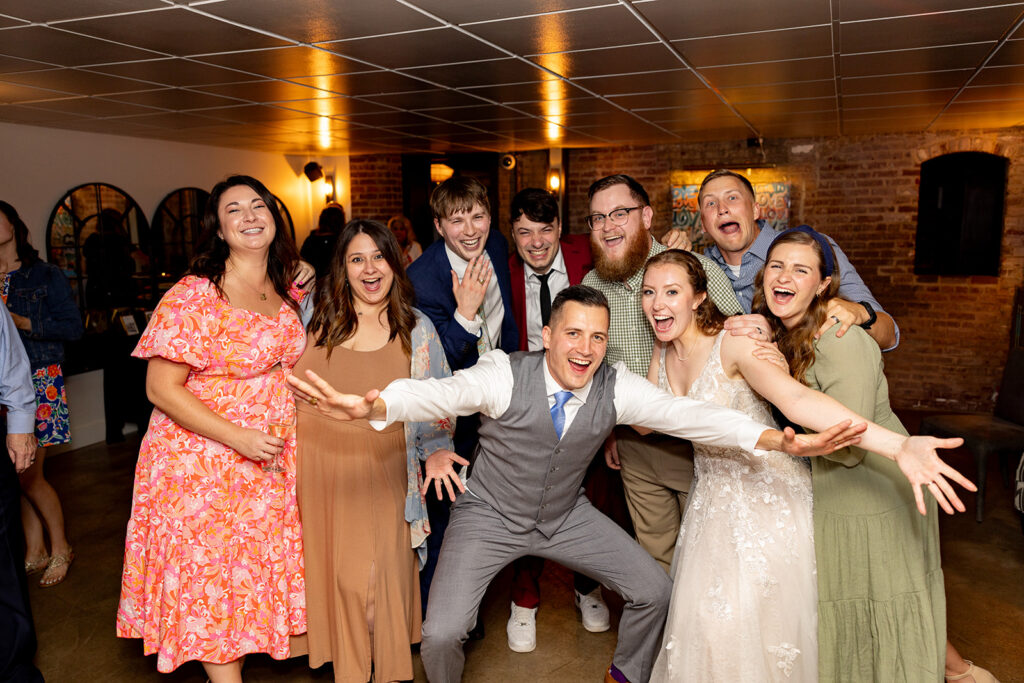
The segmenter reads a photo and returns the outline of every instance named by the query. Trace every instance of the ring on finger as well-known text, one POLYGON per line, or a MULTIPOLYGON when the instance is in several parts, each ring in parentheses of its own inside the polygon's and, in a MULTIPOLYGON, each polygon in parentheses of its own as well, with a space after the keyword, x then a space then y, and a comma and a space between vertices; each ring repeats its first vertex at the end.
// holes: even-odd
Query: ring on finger
POLYGON ((482 278, 477 278, 478 283, 482 285, 483 285, 485 281, 484 278, 480 277, 482 278))
POLYGON ((313 407, 317 406, 319 400, 315 397, 311 397, 309 398, 309 402, 313 407))
POLYGON ((840 319, 835 315, 831 315, 830 317, 837 323, 841 323, 840 319))

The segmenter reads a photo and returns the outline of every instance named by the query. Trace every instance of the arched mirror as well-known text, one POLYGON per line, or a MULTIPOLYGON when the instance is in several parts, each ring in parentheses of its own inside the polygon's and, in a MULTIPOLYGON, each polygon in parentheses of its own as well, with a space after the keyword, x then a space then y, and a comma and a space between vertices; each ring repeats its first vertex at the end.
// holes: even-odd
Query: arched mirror
POLYGON ((278 196, 273 195, 280 213, 283 221, 286 223, 286 228, 288 233, 292 238, 294 242, 295 239, 295 231, 293 221, 290 213, 283 201, 278 196))
POLYGON ((167 195, 159 204, 154 214, 151 226, 154 246, 154 268, 157 280, 157 286, 161 294, 176 282, 187 270, 194 254, 194 248, 200 239, 202 228, 202 220, 209 193, 199 188, 186 187, 175 190, 167 195))

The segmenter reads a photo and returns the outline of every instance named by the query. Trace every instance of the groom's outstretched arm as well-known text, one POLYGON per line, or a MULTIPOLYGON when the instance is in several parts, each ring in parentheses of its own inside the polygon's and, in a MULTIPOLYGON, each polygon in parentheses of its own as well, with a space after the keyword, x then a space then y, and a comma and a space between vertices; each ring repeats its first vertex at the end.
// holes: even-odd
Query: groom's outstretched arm
POLYGON ((293 375, 287 379, 297 397, 311 403, 323 414, 336 419, 346 420, 367 418, 375 429, 381 429, 395 422, 420 422, 480 413, 493 417, 503 414, 511 402, 513 378, 508 356, 503 351, 492 351, 483 355, 475 365, 446 378, 417 380, 407 379, 396 380, 379 393, 375 390, 362 397, 338 393, 324 380, 307 371, 308 383, 293 375))

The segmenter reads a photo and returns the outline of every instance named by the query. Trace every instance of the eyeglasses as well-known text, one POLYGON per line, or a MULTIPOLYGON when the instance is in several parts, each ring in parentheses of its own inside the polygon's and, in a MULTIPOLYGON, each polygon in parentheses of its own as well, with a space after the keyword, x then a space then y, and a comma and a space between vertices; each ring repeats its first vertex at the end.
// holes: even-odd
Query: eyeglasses
POLYGON ((617 209, 608 214, 596 213, 586 216, 586 222, 592 231, 602 230, 605 226, 606 219, 609 219, 613 226, 624 226, 628 220, 630 212, 644 207, 639 206, 617 209))

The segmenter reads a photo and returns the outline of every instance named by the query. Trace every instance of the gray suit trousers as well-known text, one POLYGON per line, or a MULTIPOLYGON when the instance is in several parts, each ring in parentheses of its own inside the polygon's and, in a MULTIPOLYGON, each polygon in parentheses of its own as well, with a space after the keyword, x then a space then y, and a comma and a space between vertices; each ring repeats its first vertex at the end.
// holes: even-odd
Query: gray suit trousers
POLYGON ((498 511, 467 492, 460 496, 452 511, 434 578, 422 635, 421 656, 429 683, 457 683, 461 682, 465 661, 463 646, 475 622, 481 601, 490 582, 503 567, 519 557, 532 555, 556 561, 571 569, 590 576, 621 595, 626 602, 619 626, 619 636, 613 662, 632 683, 645 683, 649 678, 667 614, 671 591, 671 581, 655 560, 616 524, 598 511, 582 496, 561 526, 550 539, 536 530, 515 534, 506 528, 498 511))

